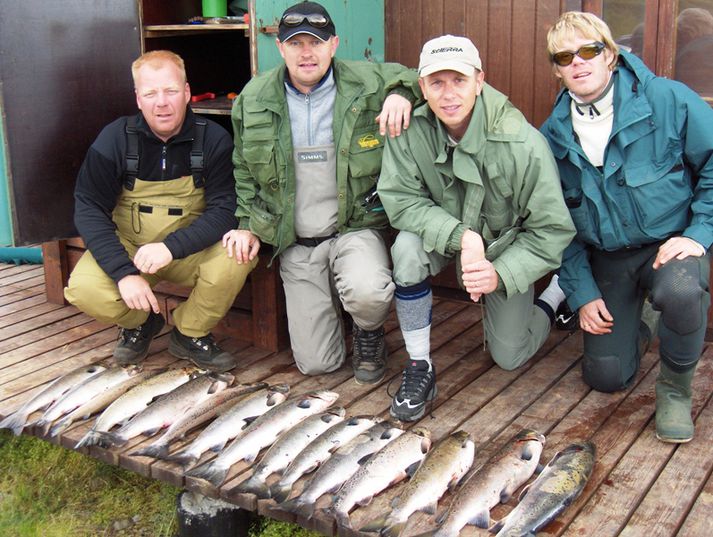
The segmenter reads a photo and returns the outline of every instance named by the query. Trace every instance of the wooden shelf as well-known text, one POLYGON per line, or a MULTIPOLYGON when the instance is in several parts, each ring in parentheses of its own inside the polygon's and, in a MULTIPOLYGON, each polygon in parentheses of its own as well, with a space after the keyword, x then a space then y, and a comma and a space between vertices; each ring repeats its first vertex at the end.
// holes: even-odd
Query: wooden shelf
POLYGON ((143 30, 145 38, 161 37, 165 37, 173 35, 196 35, 208 32, 233 31, 243 31, 247 32, 249 28, 249 24, 207 24, 182 24, 160 25, 152 25, 144 26, 143 30))
POLYGON ((230 115, 233 101, 224 96, 214 98, 194 103, 190 103, 191 109, 196 113, 200 114, 223 115, 230 115))

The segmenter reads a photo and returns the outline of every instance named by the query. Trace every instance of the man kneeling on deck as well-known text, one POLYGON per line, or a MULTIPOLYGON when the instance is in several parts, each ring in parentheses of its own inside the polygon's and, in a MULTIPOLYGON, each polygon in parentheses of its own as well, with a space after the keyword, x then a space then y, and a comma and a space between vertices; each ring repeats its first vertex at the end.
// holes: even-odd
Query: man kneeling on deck
POLYGON ((67 300, 89 315, 103 322, 120 325, 120 333, 114 356, 118 364, 135 364, 145 359, 152 339, 166 324, 152 289, 161 279, 193 288, 190 297, 173 311, 175 326, 170 337, 169 351, 175 356, 188 359, 206 370, 225 371, 236 366, 235 359, 216 345, 210 332, 229 309, 257 260, 240 265, 228 257, 221 243, 222 234, 235 227, 236 198, 231 157, 233 146, 230 135, 219 125, 194 115, 188 106, 191 94, 182 59, 171 51, 153 51, 143 55, 132 64, 132 71, 139 114, 120 118, 105 127, 90 148, 78 175, 75 192, 75 224, 88 249, 73 270, 65 295, 67 300))
POLYGON ((424 413, 426 402, 436 396, 435 369, 430 359, 430 330, 432 299, 429 277, 437 274, 456 257, 459 277, 473 302, 484 298, 485 310, 484 328, 487 344, 495 363, 507 370, 523 365, 540 347, 548 334, 557 309, 564 296, 554 281, 533 305, 535 281, 559 265, 563 251, 574 235, 574 228, 558 186, 558 172, 546 142, 504 95, 485 83, 478 50, 468 38, 446 35, 425 43, 419 62, 419 83, 428 104, 415 109, 410 127, 401 137, 387 140, 378 192, 392 225, 400 231, 392 248, 397 313, 410 359, 390 409, 393 417, 406 421, 418 420, 424 413))
POLYGON ((642 321, 642 310, 647 294, 661 319, 658 329, 661 362, 656 387, 656 435, 660 440, 675 443, 688 442, 693 436, 691 383, 703 347, 710 296, 708 286, 710 257, 707 252, 713 240, 713 111, 698 95, 679 82, 657 77, 634 55, 618 49, 606 24, 592 13, 570 12, 563 14, 547 35, 547 45, 554 72, 564 86, 552 113, 541 129, 556 156, 566 202, 577 228, 577 236, 564 253, 560 277, 570 307, 577 312, 584 335, 583 379, 592 388, 609 393, 629 387, 638 371, 641 354, 650 340, 655 323, 642 321))

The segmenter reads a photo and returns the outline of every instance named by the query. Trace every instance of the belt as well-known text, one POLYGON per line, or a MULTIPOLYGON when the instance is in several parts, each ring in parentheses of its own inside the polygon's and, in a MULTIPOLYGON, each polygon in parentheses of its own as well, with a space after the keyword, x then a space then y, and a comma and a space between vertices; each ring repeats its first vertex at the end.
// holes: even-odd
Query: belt
POLYGON ((331 235, 327 236, 306 238, 299 237, 296 239, 296 243, 302 246, 311 247, 315 247, 323 242, 336 237, 339 234, 335 232, 331 235))

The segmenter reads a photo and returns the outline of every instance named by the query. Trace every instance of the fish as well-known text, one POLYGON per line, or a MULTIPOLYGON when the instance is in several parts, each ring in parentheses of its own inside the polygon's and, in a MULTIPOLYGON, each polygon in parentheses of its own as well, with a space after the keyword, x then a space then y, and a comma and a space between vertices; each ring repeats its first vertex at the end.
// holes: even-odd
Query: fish
POLYGON ((405 432, 391 421, 383 421, 376 424, 343 445, 321 466, 317 470, 315 474, 305 486, 301 494, 293 499, 278 504, 272 508, 294 513, 310 520, 314 514, 315 504, 322 495, 335 492, 375 453, 405 432))
POLYGON ((105 366, 98 364, 88 364, 80 367, 56 379, 20 407, 14 412, 5 417, 0 423, 0 429, 10 429, 16 436, 20 435, 25 426, 28 425, 27 420, 30 415, 35 412, 41 410, 46 410, 49 406, 75 386, 92 377, 106 370, 105 366))
POLYGON ((283 502, 290 496, 294 483, 304 474, 312 472, 328 459, 337 449, 377 423, 381 422, 381 418, 361 415, 351 417, 334 426, 315 439, 302 451, 297 456, 287 467, 282 474, 280 480, 270 488, 271 496, 278 502, 283 502))
POLYGON ((142 366, 131 366, 127 367, 115 366, 88 378, 68 391, 48 407, 34 425, 42 429, 43 434, 47 434, 55 421, 68 414, 118 384, 139 374, 142 370, 142 366))
POLYGON ((290 388, 287 384, 271 385, 265 389, 251 394, 240 400, 224 412, 212 422, 195 438, 191 444, 174 454, 166 456, 165 460, 176 462, 186 467, 192 466, 201 456, 205 452, 209 450, 215 452, 220 452, 229 441, 239 436, 249 423, 272 408, 285 401, 289 394, 290 388))
POLYGON ((282 434, 267 451, 253 470, 252 475, 237 486, 235 491, 242 493, 251 493, 262 499, 271 498, 270 490, 266 483, 267 477, 274 473, 283 471, 308 444, 330 428, 343 421, 346 412, 343 407, 334 407, 323 413, 311 416, 282 434))
POLYGON ((100 439, 99 433, 109 431, 117 424, 124 423, 133 416, 146 408, 153 400, 187 382, 198 374, 201 370, 195 367, 184 367, 182 368, 174 368, 152 377, 129 390, 115 400, 102 412, 89 432, 75 445, 75 449, 85 446, 96 445, 100 439))
POLYGON ((517 434, 487 462, 479 468, 457 489, 448 509, 441 513, 436 519, 437 528, 433 533, 433 537, 457 537, 463 527, 469 524, 485 529, 491 526, 490 510, 499 503, 506 503, 517 489, 529 480, 538 468, 541 454, 545 443, 545 437, 537 431, 525 429, 517 434))
POLYGON ((496 533, 498 537, 535 536, 536 532, 552 521, 581 494, 591 475, 595 464, 596 448, 592 442, 575 442, 556 453, 535 480, 524 489, 515 508, 496 524, 490 528, 490 533, 496 533))
POLYGON ((224 404, 233 402, 237 398, 264 388, 268 385, 262 382, 247 384, 240 384, 217 392, 190 408, 187 412, 176 419, 158 439, 147 446, 128 454, 132 456, 148 456, 156 458, 165 458, 168 453, 169 446, 172 441, 182 437, 189 431, 215 417, 224 404))
POLYGON ((103 391, 102 391, 88 401, 69 413, 65 415, 52 426, 50 432, 50 436, 54 437, 64 431, 75 421, 79 419, 87 419, 93 414, 104 409, 119 397, 134 387, 159 373, 165 371, 165 369, 144 369, 103 391))
POLYGON ((472 466, 475 455, 475 445, 469 433, 459 430, 442 439, 427 455, 399 496, 392 500, 390 511, 363 526, 359 531, 378 532, 385 537, 395 537, 401 534, 411 514, 417 511, 422 511, 432 515, 436 513, 438 501, 447 490, 453 490, 472 466))
POLYGON ((398 483, 416 471, 431 447, 430 431, 423 427, 415 427, 401 435, 379 451, 362 465, 342 486, 334 497, 331 507, 325 510, 325 513, 334 517, 339 525, 351 529, 351 522, 348 514, 355 505, 367 505, 371 502, 372 498, 390 485, 398 483))
POLYGON ((217 487, 224 482, 232 465, 242 460, 250 462, 255 460, 260 450, 270 445, 284 432, 303 420, 312 415, 323 411, 334 403, 339 396, 336 392, 325 390, 317 390, 290 399, 273 408, 259 417, 245 428, 242 435, 237 438, 217 456, 214 460, 193 468, 186 475, 205 479, 217 487))
POLYGON ((215 393, 223 390, 233 383, 235 377, 228 373, 204 373, 160 397, 145 409, 137 414, 115 432, 98 432, 98 444, 105 447, 114 446, 123 446, 132 438, 141 434, 152 436, 162 429, 168 427, 191 408, 215 393))

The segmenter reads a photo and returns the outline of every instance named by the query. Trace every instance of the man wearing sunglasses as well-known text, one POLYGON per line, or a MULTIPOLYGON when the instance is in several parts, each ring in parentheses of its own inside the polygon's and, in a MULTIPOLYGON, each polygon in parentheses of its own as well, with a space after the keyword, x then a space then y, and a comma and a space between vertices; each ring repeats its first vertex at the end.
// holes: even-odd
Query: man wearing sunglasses
POLYGON ((655 312, 659 312, 660 372, 656 382, 656 435, 662 441, 679 443, 691 440, 694 430, 691 414, 691 382, 703 345, 709 301, 709 248, 713 238, 713 111, 699 96, 679 82, 656 77, 637 57, 617 47, 606 24, 591 13, 569 12, 562 15, 546 37, 555 75, 565 87, 556 100, 553 112, 540 129, 549 142, 558 164, 565 199, 578 234, 565 252, 559 279, 571 309, 579 312, 579 322, 584 334, 583 379, 597 391, 611 392, 627 388, 635 377, 641 357, 656 329, 656 323, 642 322, 642 310, 647 294, 655 312))
POLYGON ((387 140, 378 192, 393 226, 400 231, 392 248, 397 312, 409 360, 391 407, 391 415, 403 421, 414 421, 424 415, 426 403, 436 396, 435 367, 430 358, 430 331, 432 300, 430 277, 440 273, 455 257, 461 282, 474 302, 484 299, 485 313, 483 324, 487 346, 494 361, 506 370, 517 368, 533 356, 548 336, 562 293, 548 289, 534 301, 534 282, 559 265, 563 251, 575 233, 559 188, 557 170, 547 143, 503 94, 485 83, 479 52, 469 38, 446 35, 427 42, 422 49, 419 66, 419 84, 428 103, 415 109, 409 129, 399 137, 387 140))
POLYGON ((412 103, 419 94, 416 73, 398 64, 345 61, 334 58, 339 42, 332 19, 324 7, 314 2, 303 2, 288 8, 280 19, 276 44, 286 64, 251 80, 236 101, 232 113, 236 148, 234 156, 239 228, 224 235, 224 244, 239 263, 246 263, 256 256, 262 242, 272 245, 274 257, 280 257, 280 271, 285 292, 289 331, 294 359, 301 372, 312 375, 335 371, 346 359, 341 307, 352 317, 354 339, 353 364, 355 381, 366 384, 377 383, 384 377, 386 353, 383 324, 389 312, 394 290, 387 249, 381 233, 389 224, 375 192, 385 137, 399 135, 408 125, 412 103))

